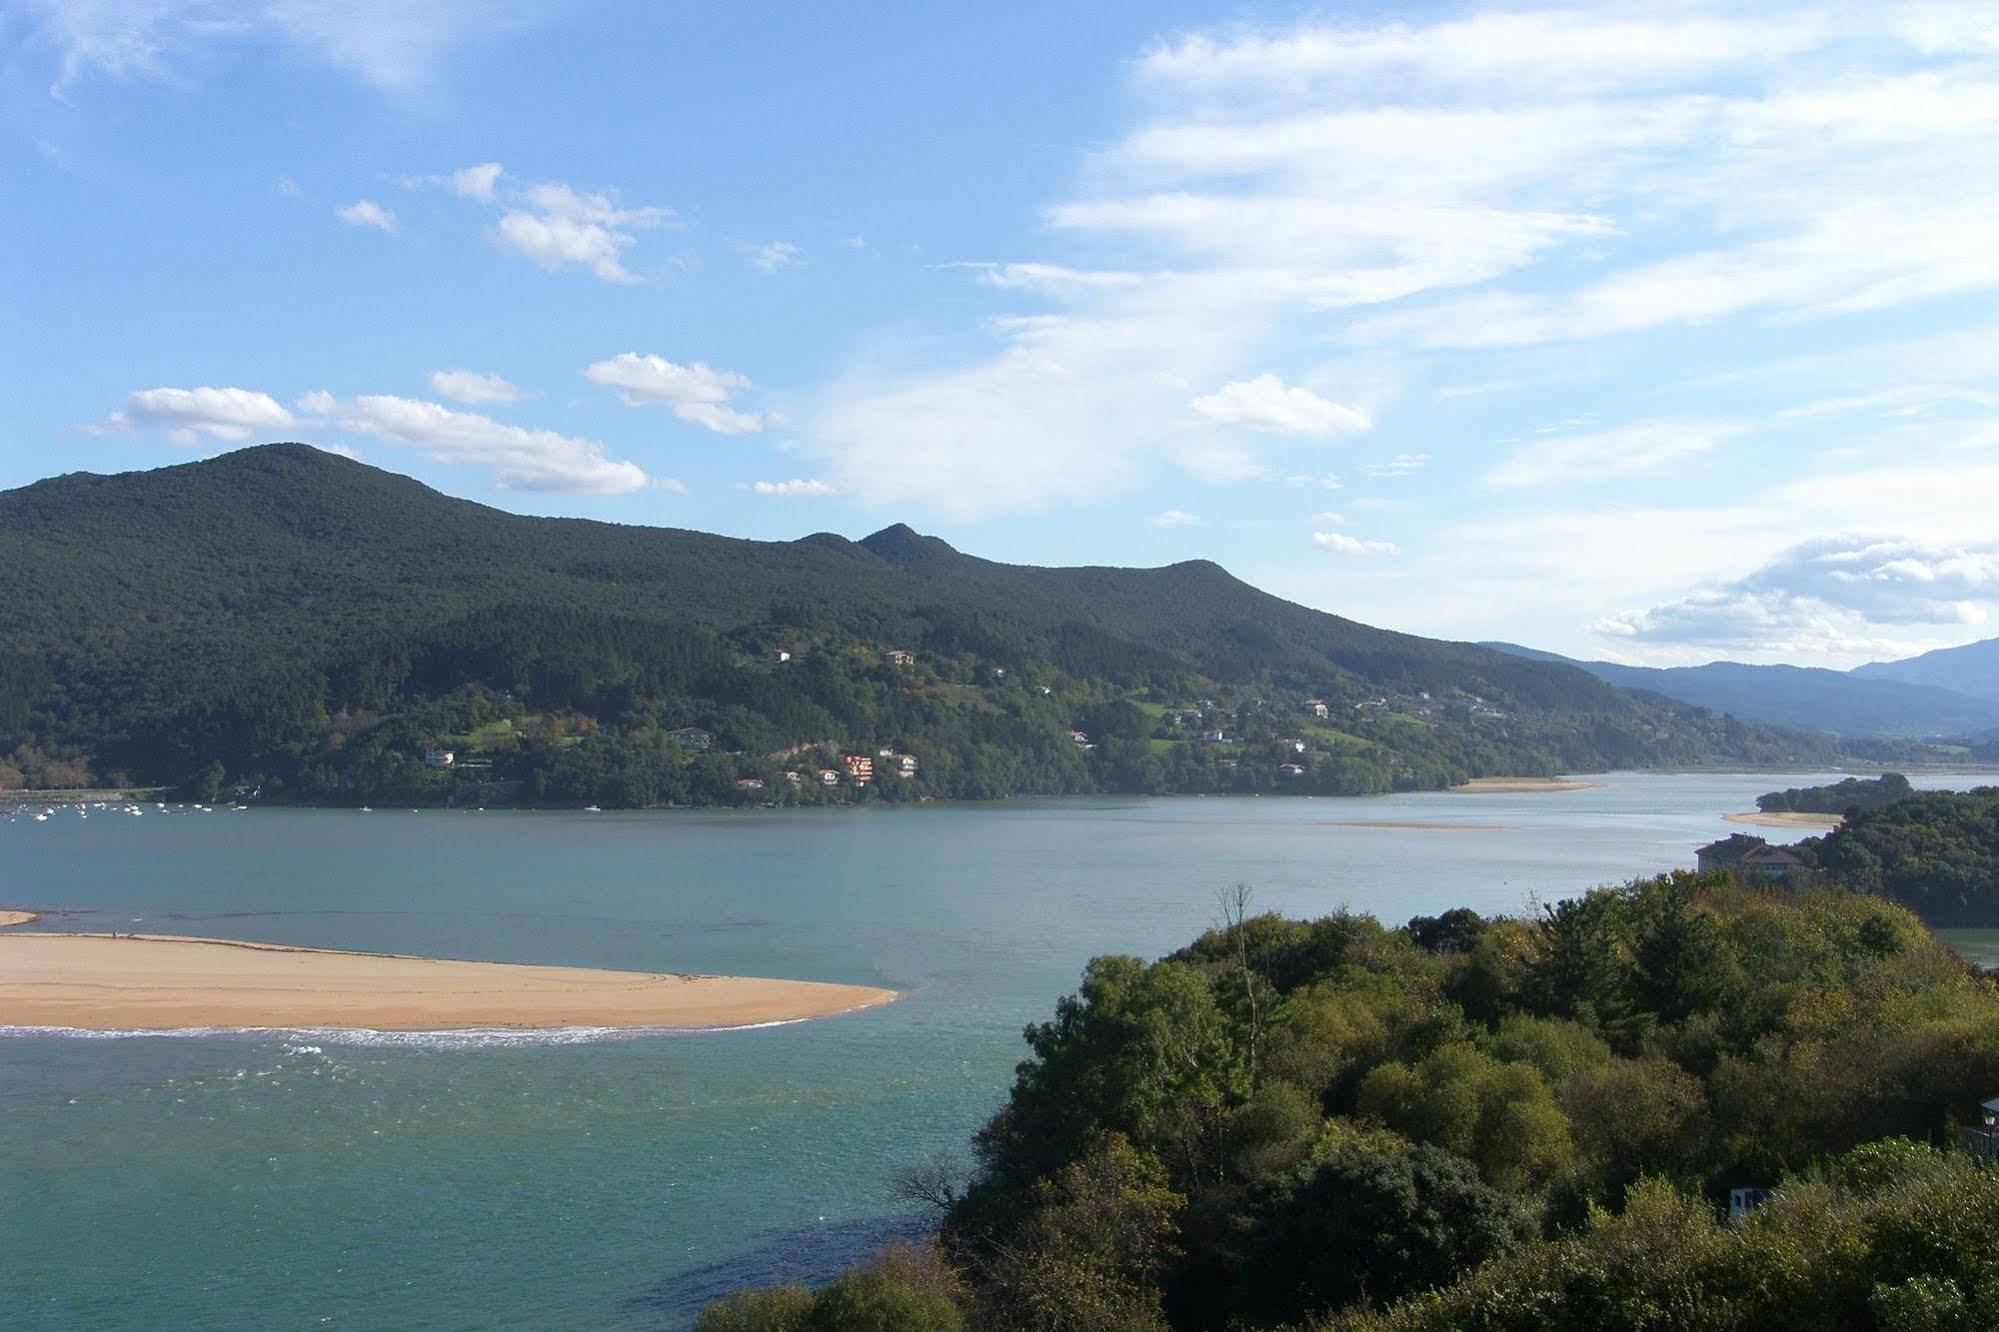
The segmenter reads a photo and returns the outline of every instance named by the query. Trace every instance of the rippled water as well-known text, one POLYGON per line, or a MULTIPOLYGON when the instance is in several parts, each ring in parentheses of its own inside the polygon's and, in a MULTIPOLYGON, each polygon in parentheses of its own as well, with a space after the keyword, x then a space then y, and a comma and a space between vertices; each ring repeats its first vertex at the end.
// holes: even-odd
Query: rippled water
MULTIPOLYGON (((1005 1093, 1025 1023, 1043 1018, 1092 953, 1170 951, 1214 918, 1216 890, 1245 881, 1268 908, 1315 914, 1345 904, 1395 921, 1461 904, 1496 912, 1682 864, 1761 791, 1822 780, 1823 774, 1616 775, 1602 788, 1557 794, 1307 799, 1086 800, 993 806, 743 814, 361 813, 265 810, 0 818, 0 902, 49 912, 33 929, 129 929, 508 961, 794 977, 888 985, 906 992, 897 1004, 812 1024, 679 1035, 228 1033, 83 1038, 15 1031, 0 1040, 0 1322, 23 1326, 683 1326, 706 1299, 749 1281, 817 1277, 921 1223, 887 1198, 899 1168, 963 1141, 1005 1093)), ((1969 786, 1976 778, 1929 777, 1918 785, 1969 786)))

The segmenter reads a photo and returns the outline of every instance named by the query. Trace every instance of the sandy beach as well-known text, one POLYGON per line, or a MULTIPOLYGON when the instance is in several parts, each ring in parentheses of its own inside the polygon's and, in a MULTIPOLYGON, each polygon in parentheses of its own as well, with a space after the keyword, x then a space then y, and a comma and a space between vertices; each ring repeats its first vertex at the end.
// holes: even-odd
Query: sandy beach
POLYGON ((787 980, 669 974, 479 962, 348 952, 175 936, 21 933, 0 934, 0 1025, 113 1030, 215 1027, 318 1028, 424 1031, 488 1028, 628 1027, 719 1028, 824 1017, 891 1001, 896 992, 870 987, 787 980))
POLYGON ((39 918, 37 914, 30 911, 14 909, 0 909, 0 928, 30 923, 39 918))
POLYGON ((1841 815, 1800 812, 1752 812, 1724 814, 1724 820, 1732 823, 1781 828, 1804 828, 1829 829, 1838 827, 1844 820, 1841 815))
POLYGON ((1606 783, 1590 781, 1549 778, 1526 778, 1489 777, 1474 779, 1466 783, 1448 788, 1451 793, 1468 794, 1520 794, 1569 791, 1602 788, 1606 783))

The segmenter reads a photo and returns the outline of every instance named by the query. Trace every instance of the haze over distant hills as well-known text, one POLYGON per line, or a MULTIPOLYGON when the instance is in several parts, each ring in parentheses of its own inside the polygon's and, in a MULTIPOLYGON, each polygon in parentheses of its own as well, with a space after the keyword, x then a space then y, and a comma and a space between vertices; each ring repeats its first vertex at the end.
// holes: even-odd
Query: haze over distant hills
POLYGON ((1999 703, 1999 639, 1989 639, 1957 647, 1939 649, 1904 660, 1865 664, 1850 673, 1857 678, 1897 681, 1936 687, 1999 703))
POLYGON ((507 514, 303 445, 264 445, 198 463, 114 476, 66 475, 0 495, 0 751, 30 784, 113 775, 172 782, 203 772, 315 799, 449 795, 415 765, 429 745, 474 752, 542 799, 634 803, 783 796, 782 769, 900 746, 922 774, 894 791, 966 796, 1067 790, 1292 789, 1340 793, 1437 785, 1477 774, 1710 762, 1824 763, 1836 752, 1824 739, 1756 727, 1615 687, 1571 666, 1373 628, 1265 595, 1204 560, 1153 569, 1016 567, 975 558, 897 524, 858 542, 824 532, 787 543, 507 514), (699 760, 671 735, 699 731, 699 760))
POLYGON ((1897 662, 1873 663, 1844 672, 1820 668, 1717 662, 1691 667, 1651 668, 1599 661, 1583 661, 1513 644, 1493 642, 1484 645, 1534 660, 1572 664, 1618 687, 1647 690, 1746 719, 1845 736, 1960 737, 1984 734, 1999 726, 1999 640, 1990 640, 1897 662))

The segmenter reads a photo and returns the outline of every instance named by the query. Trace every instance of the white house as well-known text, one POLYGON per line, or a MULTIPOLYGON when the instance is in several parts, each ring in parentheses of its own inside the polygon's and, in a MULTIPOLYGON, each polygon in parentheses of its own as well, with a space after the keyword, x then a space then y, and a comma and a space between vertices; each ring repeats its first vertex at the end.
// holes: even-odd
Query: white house
POLYGON ((455 755, 453 751, 444 749, 432 749, 425 752, 421 758, 425 766, 436 769, 442 769, 452 767, 455 761, 455 755))

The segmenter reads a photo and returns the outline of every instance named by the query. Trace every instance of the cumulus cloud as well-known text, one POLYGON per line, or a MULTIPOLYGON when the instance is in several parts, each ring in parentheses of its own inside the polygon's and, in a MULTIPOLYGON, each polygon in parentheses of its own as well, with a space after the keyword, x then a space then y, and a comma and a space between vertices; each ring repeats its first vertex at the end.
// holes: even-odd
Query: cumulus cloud
POLYGON ((191 445, 203 438, 240 443, 261 432, 282 431, 294 425, 295 417, 267 393, 236 387, 209 387, 185 388, 161 387, 136 391, 128 395, 124 408, 90 427, 94 434, 139 429, 161 429, 176 443, 191 445))
POLYGON ((684 366, 659 356, 627 352, 587 366, 582 374, 592 382, 616 392, 628 406, 667 406, 680 418, 720 434, 746 434, 762 430, 768 422, 762 414, 741 411, 730 405, 737 394, 754 387, 747 376, 732 371, 720 370, 698 361, 684 366))
POLYGON ((744 488, 759 496, 778 497, 822 497, 837 493, 835 487, 819 479, 794 479, 782 481, 753 481, 744 488))
POLYGON ((1275 374, 1265 373, 1254 378, 1225 384, 1214 393, 1193 399, 1190 405, 1196 413, 1212 423, 1283 432, 1330 436, 1366 430, 1372 424, 1366 414, 1354 408, 1335 403, 1304 388, 1288 385, 1275 374))
POLYGON ((433 370, 427 378, 433 392, 458 402, 470 405, 511 404, 521 402, 527 396, 522 389, 499 375, 481 373, 463 369, 433 370))
POLYGON ((497 184, 503 173, 503 166, 495 161, 459 169, 444 176, 441 182, 446 188, 460 196, 484 202, 493 201, 497 184))
POLYGON ((1320 550, 1337 555, 1355 557, 1395 556, 1401 553, 1398 545, 1386 541, 1357 538, 1341 532, 1315 532, 1312 536, 1312 544, 1320 550))
POLYGON ((637 232, 669 225, 676 217, 672 209, 657 206, 625 207, 605 193, 580 192, 563 183, 541 183, 528 190, 518 206, 503 211, 491 235, 500 250, 528 259, 551 273, 573 266, 583 267, 605 281, 627 286, 644 280, 625 266, 624 257, 637 243, 637 232))
POLYGON ((1851 651, 1855 644, 1886 639, 1914 628, 1984 625, 1999 599, 1999 545, 1951 546, 1892 537, 1844 535, 1822 538, 1789 549, 1747 575, 1706 585, 1676 600, 1603 618, 1595 628, 1612 639, 1649 644, 1688 645, 1717 650, 1766 650, 1773 642, 1815 651, 1851 651))
POLYGON ((1488 472, 1483 482, 1492 489, 1512 489, 1593 481, 1659 471, 1709 452, 1742 432, 1740 426, 1684 423, 1649 423, 1611 430, 1577 435, 1558 436, 1524 445, 1488 472))
POLYGON ((1202 520, 1194 514, 1178 509, 1171 509, 1151 516, 1147 521, 1156 526, 1163 527, 1201 526, 1202 520))
MULTIPOLYGON (((337 407, 336 424, 347 431, 423 448, 435 462, 482 464, 496 469, 496 483, 503 489, 540 492, 629 493, 654 484, 635 463, 610 458, 596 441, 505 424, 475 413, 457 411, 435 403, 389 395, 365 395, 337 407)), ((683 490, 679 482, 661 481, 659 488, 683 490)))
POLYGON ((375 229, 387 233, 394 233, 398 227, 398 220, 393 212, 372 201, 364 199, 335 209, 336 217, 351 226, 375 229))
POLYGON ((801 247, 787 241, 776 241, 764 244, 745 245, 740 248, 746 263, 761 273, 769 274, 804 262, 804 252, 801 247))

